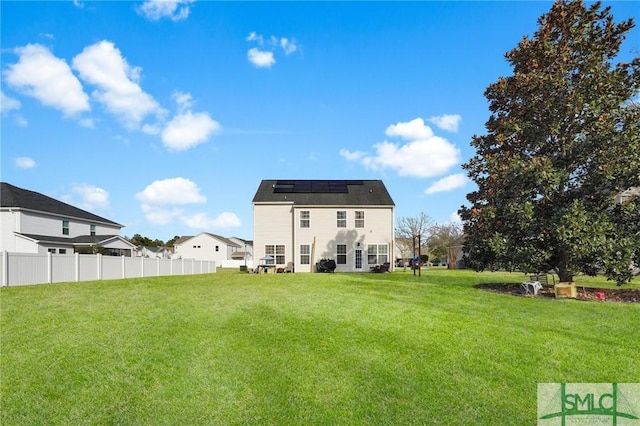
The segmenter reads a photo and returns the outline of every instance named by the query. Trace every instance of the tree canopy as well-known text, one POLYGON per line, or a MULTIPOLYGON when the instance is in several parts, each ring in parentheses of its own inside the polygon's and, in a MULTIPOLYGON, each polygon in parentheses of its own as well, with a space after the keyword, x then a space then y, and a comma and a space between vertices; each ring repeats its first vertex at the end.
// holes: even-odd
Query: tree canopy
POLYGON ((593 275, 600 271, 620 284, 631 277, 630 266, 633 262, 640 263, 640 196, 630 197, 622 203, 616 199, 623 191, 640 186, 640 58, 614 64, 626 34, 635 26, 632 18, 616 24, 609 8, 598 2, 587 7, 582 1, 558 1, 538 21, 538 28, 533 37, 524 37, 515 48, 504 55, 513 68, 513 75, 500 78, 485 90, 491 114, 486 124, 487 134, 473 137, 472 144, 477 154, 462 166, 479 188, 466 196, 471 205, 460 208, 466 236, 465 261, 477 270, 502 268, 535 271, 555 270, 563 281, 570 281, 577 272, 593 275))

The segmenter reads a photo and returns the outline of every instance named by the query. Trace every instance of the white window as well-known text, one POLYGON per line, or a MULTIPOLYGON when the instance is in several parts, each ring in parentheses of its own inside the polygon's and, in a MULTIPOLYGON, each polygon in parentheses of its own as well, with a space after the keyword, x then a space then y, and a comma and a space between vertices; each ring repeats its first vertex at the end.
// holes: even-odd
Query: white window
POLYGON ((264 263, 270 265, 277 264, 285 264, 285 245, 265 245, 265 256, 269 256, 273 259, 266 259, 264 263))
POLYGON ((54 248, 49 248, 48 250, 48 254, 49 253, 55 254, 56 253, 56 249, 54 248))
POLYGON ((370 244, 367 248, 367 263, 370 265, 374 265, 383 264, 388 262, 388 244, 370 244))
POLYGON ((60 254, 66 254, 66 249, 59 249, 58 252, 60 254))
POLYGON ((346 228, 347 226, 347 212, 345 211, 337 211, 337 227, 340 228, 346 228))
POLYGON ((365 219, 364 215, 364 211, 355 211, 355 228, 364 228, 365 226, 365 224, 364 219, 365 219))
POLYGON ((91 236, 95 236, 96 234, 96 226, 95 224, 91 224, 90 227, 90 234, 91 236))
POLYGON ((300 264, 307 265, 311 264, 310 263, 310 245, 306 244, 307 245, 300 245, 300 264))
POLYGON ((346 265, 347 263, 347 248, 346 244, 337 244, 336 249, 337 249, 336 256, 336 262, 337 264, 346 265))
POLYGON ((309 228, 310 226, 310 212, 308 211, 300 211, 300 228, 309 228))
POLYGON ((63 220, 62 223, 62 234, 65 235, 69 235, 69 220, 63 220))
POLYGON ((276 263, 279 264, 285 264, 285 246, 283 245, 276 245, 276 263))

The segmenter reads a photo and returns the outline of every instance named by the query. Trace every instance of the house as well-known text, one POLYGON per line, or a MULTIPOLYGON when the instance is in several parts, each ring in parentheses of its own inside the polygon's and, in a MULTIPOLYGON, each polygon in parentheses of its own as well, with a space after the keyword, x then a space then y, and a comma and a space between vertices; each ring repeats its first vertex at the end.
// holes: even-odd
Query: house
POLYGON ((146 246, 137 246, 134 251, 134 257, 154 258, 165 259, 170 259, 172 254, 172 250, 168 247, 146 246))
POLYGON ((335 259, 337 272, 369 272, 371 267, 392 261, 394 250, 394 214, 395 204, 381 180, 262 180, 253 199, 254 239, 254 258, 257 263, 285 266, 292 261, 295 272, 315 272, 315 264, 322 259, 335 259))
POLYGON ((195 236, 182 237, 174 242, 174 253, 173 258, 191 258, 197 260, 211 260, 215 261, 217 266, 223 266, 225 261, 229 259, 229 255, 232 249, 240 249, 241 246, 227 238, 206 232, 203 232, 195 236))
POLYGON ((230 240, 238 245, 237 247, 231 246, 228 247, 229 251, 228 256, 229 259, 238 260, 242 260, 253 261, 253 241, 247 240, 242 239, 237 237, 230 237, 229 240, 230 240))
POLYGON ((91 253, 97 250, 104 254, 131 256, 135 246, 119 235, 122 225, 102 217, 36 192, 20 188, 5 182, 0 182, 0 251, 31 253, 56 253, 60 254, 91 253))

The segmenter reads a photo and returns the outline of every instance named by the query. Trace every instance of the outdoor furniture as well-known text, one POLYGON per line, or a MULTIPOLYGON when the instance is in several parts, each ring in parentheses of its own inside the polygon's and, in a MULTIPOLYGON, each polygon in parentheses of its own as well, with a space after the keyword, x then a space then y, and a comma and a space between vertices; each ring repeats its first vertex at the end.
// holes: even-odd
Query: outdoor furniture
POLYGON ((331 259, 322 259, 317 263, 316 264, 316 270, 317 272, 326 273, 332 273, 334 272, 336 268, 336 264, 335 260, 331 259))
POLYGON ((374 265, 376 266, 370 268, 370 272, 379 273, 389 272, 390 264, 389 262, 385 262, 384 264, 380 265, 374 265))
POLYGON ((284 272, 287 273, 293 273, 294 271, 294 266, 293 262, 288 262, 285 268, 284 267, 284 272))
POLYGON ((528 282, 523 282, 521 285, 521 293, 524 295, 538 295, 540 291, 542 288, 542 284, 538 281, 526 281, 528 282))
POLYGON ((552 282, 550 283, 549 281, 548 274, 537 274, 529 276, 531 282, 536 281, 537 281, 541 283, 541 284, 545 286, 554 285, 556 284, 555 280, 555 276, 551 273, 551 278, 552 282))

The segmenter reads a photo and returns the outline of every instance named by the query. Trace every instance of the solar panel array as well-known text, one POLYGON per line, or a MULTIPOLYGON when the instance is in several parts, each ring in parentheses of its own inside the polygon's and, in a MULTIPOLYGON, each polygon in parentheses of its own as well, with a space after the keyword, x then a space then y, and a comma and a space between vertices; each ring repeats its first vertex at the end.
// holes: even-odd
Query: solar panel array
POLYGON ((277 180, 274 186, 274 193, 331 193, 335 194, 342 193, 348 193, 348 185, 363 185, 363 180, 277 180))

